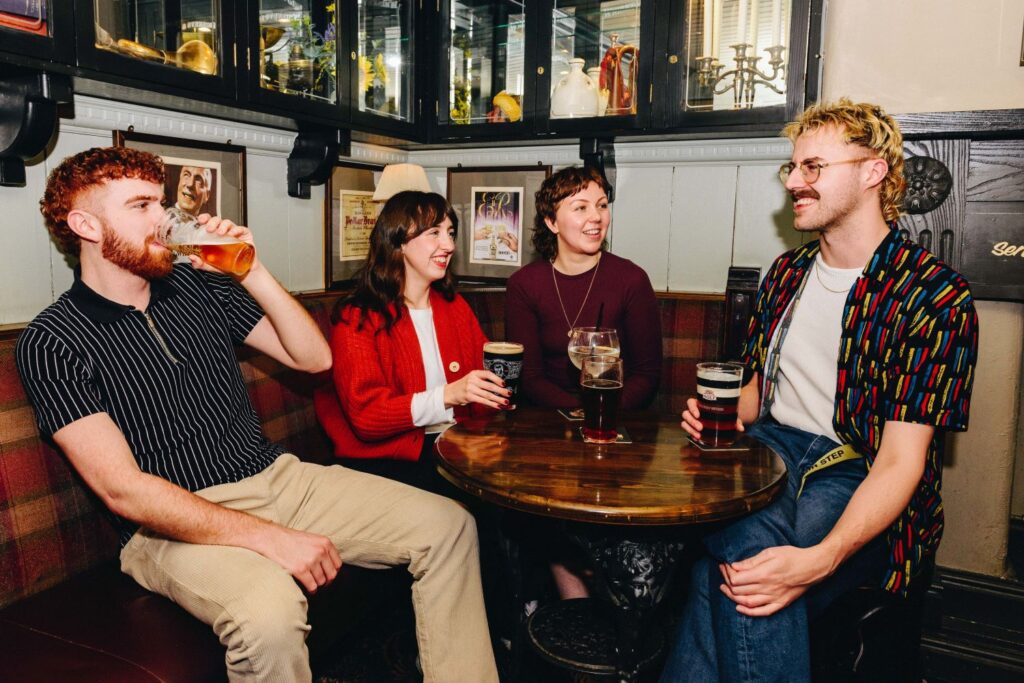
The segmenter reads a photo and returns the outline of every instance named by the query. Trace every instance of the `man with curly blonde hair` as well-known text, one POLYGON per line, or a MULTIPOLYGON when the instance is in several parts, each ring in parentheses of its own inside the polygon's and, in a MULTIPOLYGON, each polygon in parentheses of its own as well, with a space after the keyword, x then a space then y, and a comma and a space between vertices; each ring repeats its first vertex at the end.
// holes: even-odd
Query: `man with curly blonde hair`
MULTIPOLYGON (((942 431, 966 430, 977 343, 977 319, 967 281, 924 249, 902 238, 895 228, 904 189, 902 139, 897 123, 877 106, 843 99, 835 103, 813 105, 783 131, 793 143, 792 159, 778 173, 793 201, 795 230, 817 233, 818 239, 778 257, 760 287, 744 356, 746 382, 740 397, 738 428, 771 446, 787 464, 787 489, 770 506, 704 537, 708 556, 695 564, 690 593, 676 646, 661 680, 666 681, 810 681, 808 622, 844 591, 870 581, 902 596, 935 554, 942 528, 938 439, 942 431)), ((682 426, 694 437, 703 429, 695 399, 689 399, 682 426)), ((912 665, 907 661, 890 663, 896 680, 912 665)))

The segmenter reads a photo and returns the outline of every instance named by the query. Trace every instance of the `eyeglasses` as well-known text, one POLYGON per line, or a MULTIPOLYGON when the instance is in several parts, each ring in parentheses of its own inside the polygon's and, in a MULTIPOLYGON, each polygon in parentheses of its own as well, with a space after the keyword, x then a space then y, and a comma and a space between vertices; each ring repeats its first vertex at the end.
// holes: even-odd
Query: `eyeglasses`
POLYGON ((861 157, 857 158, 832 162, 823 162, 815 160, 806 160, 798 164, 791 162, 784 164, 779 168, 778 175, 781 182, 786 183, 790 175, 794 169, 799 168, 803 180, 808 184, 813 184, 819 180, 821 169, 830 166, 860 162, 874 159, 877 157, 861 157))

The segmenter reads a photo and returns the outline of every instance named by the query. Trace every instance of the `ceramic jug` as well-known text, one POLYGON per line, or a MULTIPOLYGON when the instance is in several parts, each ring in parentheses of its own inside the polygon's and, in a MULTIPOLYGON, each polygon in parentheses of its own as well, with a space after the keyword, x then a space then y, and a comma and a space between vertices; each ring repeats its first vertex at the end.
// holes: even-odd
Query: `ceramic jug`
POLYGON ((597 115, 598 105, 598 85, 594 82, 584 73, 583 68, 585 61, 580 58, 575 58, 570 61, 570 72, 560 80, 555 88, 551 99, 550 114, 551 118, 567 118, 592 117, 597 115))
POLYGON ((609 93, 607 89, 602 89, 600 83, 601 70, 600 66, 595 66, 586 70, 587 75, 595 86, 597 101, 597 107, 596 116, 604 116, 608 103, 608 97, 609 93))

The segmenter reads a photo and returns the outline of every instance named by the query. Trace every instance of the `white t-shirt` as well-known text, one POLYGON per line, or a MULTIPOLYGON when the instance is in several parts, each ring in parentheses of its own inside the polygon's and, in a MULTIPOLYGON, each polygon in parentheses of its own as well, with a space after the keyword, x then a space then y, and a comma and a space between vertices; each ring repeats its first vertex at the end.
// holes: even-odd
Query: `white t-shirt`
POLYGON ((807 281, 793 315, 790 326, 782 347, 774 399, 770 412, 779 423, 839 441, 833 427, 838 360, 842 329, 842 316, 848 293, 862 273, 863 268, 845 269, 833 268, 826 265, 819 252, 807 277, 807 281))
POLYGON ((426 427, 426 433, 442 432, 454 418, 453 409, 444 407, 444 388, 447 382, 436 336, 432 314, 432 309, 415 309, 406 307, 416 331, 424 366, 426 382, 426 390, 413 395, 411 406, 411 416, 414 424, 418 427, 426 427))

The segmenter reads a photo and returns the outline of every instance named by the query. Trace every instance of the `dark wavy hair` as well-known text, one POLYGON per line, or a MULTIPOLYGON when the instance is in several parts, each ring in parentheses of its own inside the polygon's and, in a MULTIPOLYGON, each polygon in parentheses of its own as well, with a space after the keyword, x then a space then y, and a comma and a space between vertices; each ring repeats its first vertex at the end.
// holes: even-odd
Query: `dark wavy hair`
POLYGON ((597 183, 608 194, 610 187, 606 180, 596 168, 590 167, 571 166, 563 169, 547 178, 535 194, 536 214, 532 237, 532 244, 539 255, 546 260, 551 261, 557 256, 558 250, 557 235, 550 230, 544 220, 548 219, 554 221, 558 207, 565 199, 583 190, 591 183, 597 183))
MULTIPOLYGON (((356 286, 351 294, 337 302, 331 314, 331 323, 348 322, 347 315, 356 314, 361 316, 357 325, 361 328, 369 312, 377 313, 384 318, 384 330, 388 332, 401 316, 404 308, 405 263, 401 247, 407 242, 441 223, 445 217, 449 218, 457 235, 458 219, 450 204, 440 194, 416 191, 403 191, 391 197, 384 205, 371 232, 369 250, 366 261, 355 276, 356 286)), ((448 302, 455 298, 455 278, 450 266, 444 276, 430 286, 448 302)))
POLYGON ((67 217, 75 202, 82 192, 109 181, 125 178, 139 179, 163 185, 165 176, 163 160, 154 154, 127 147, 90 148, 65 159, 49 174, 40 207, 46 225, 61 252, 70 256, 77 256, 80 252, 80 239, 67 225, 67 217))

